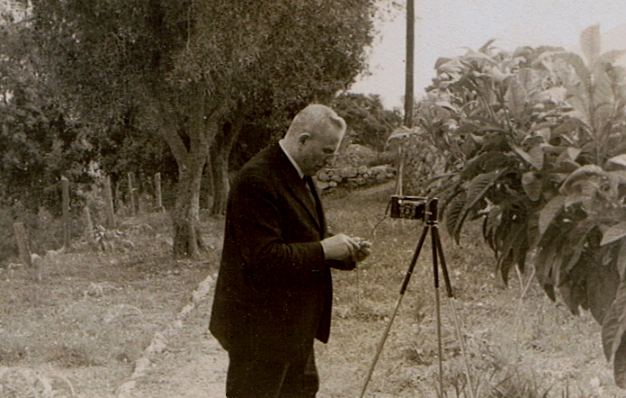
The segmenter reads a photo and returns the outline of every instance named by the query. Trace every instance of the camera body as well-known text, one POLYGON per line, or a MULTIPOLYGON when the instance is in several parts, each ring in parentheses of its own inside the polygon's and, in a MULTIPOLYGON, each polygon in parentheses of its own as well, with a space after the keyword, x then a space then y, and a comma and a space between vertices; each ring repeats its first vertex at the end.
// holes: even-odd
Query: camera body
POLYGON ((390 214, 391 218, 400 218, 418 220, 425 220, 426 207, 428 200, 426 197, 416 196, 396 195, 392 195, 390 199, 390 214))

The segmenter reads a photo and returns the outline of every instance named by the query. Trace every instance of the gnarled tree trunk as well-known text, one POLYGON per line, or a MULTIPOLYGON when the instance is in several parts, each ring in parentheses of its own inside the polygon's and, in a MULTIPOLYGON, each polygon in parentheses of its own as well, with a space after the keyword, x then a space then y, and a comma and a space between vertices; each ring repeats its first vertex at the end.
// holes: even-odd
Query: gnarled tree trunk
POLYGON ((233 146, 237 140, 243 124, 243 120, 238 120, 233 122, 224 128, 216 135, 210 150, 210 173, 212 177, 212 200, 211 215, 224 214, 226 210, 226 205, 229 189, 229 161, 233 146))
POLYGON ((216 133, 218 124, 214 113, 207 117, 206 104, 206 94, 200 85, 198 86, 196 94, 190 101, 189 124, 187 134, 190 140, 187 149, 178 135, 170 134, 168 142, 173 150, 177 148, 178 155, 176 157, 179 168, 179 178, 175 206, 172 213, 172 219, 174 232, 173 249, 175 257, 199 257, 200 249, 204 247, 201 237, 199 225, 200 221, 200 191, 202 180, 203 169, 206 163, 209 152, 209 143, 216 133))
POLYGON ((185 162, 179 169, 179 180, 177 186, 177 193, 175 205, 172 216, 174 231, 173 250, 176 257, 199 257, 199 249, 202 245, 199 227, 199 204, 202 170, 205 164, 208 150, 208 140, 205 134, 198 134, 196 138, 191 140, 191 145, 185 162))

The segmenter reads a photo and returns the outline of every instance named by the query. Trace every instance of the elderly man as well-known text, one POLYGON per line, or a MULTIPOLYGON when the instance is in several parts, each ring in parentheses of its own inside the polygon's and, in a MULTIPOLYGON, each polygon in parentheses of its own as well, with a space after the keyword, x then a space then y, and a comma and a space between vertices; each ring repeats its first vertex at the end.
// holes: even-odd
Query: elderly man
POLYGON ((209 329, 230 355, 225 394, 231 398, 254 397, 315 397, 319 384, 313 349, 314 338, 327 343, 330 331, 332 296, 331 268, 351 270, 369 254, 369 242, 342 234, 329 236, 320 199, 311 177, 333 158, 345 133, 346 123, 333 110, 323 105, 313 104, 300 111, 293 120, 284 138, 253 157, 239 172, 231 188, 227 207, 223 249, 209 329))

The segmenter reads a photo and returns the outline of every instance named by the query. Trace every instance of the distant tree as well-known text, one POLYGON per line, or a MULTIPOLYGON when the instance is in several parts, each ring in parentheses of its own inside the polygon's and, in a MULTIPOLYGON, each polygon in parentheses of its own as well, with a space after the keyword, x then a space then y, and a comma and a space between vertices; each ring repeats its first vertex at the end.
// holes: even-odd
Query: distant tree
POLYGON ((326 96, 348 86, 364 65, 363 49, 371 40, 371 21, 375 9, 373 0, 307 1, 303 0, 261 1, 191 1, 169 2, 158 0, 103 0, 87 2, 83 0, 34 0, 33 4, 34 26, 50 69, 61 82, 65 93, 72 98, 83 119, 106 130, 113 125, 119 126, 125 115, 131 112, 138 130, 156 133, 166 142, 178 165, 178 193, 173 213, 175 254, 197 256, 199 242, 197 229, 202 171, 210 152, 217 203, 216 213, 222 210, 227 186, 226 161, 241 121, 259 112, 260 103, 277 118, 292 114, 292 110, 310 100, 326 96))
MULTIPOLYGON (((257 36, 262 36, 254 63, 250 64, 234 98, 234 103, 225 119, 227 128, 222 130, 226 135, 217 135, 211 147, 211 168, 214 178, 214 192, 213 213, 222 213, 225 209, 229 157, 242 129, 254 126, 271 135, 255 134, 253 138, 258 144, 266 144, 269 137, 282 135, 290 120, 298 110, 311 101, 329 103, 338 91, 345 90, 365 67, 364 48, 372 42, 372 20, 375 10, 375 1, 293 1, 274 1, 260 14, 260 18, 265 19, 267 26, 257 19, 254 21, 262 26, 257 36)), ((201 40, 197 43, 205 47, 209 41, 201 40)))
POLYGON ((352 93, 346 93, 339 96, 333 101, 333 105, 337 111, 339 115, 345 119, 349 128, 353 132, 351 136, 353 143, 364 145, 371 147, 378 150, 383 150, 388 136, 396 128, 402 124, 402 116, 398 110, 389 110, 385 109, 379 95, 368 95, 352 93))
POLYGON ((22 20, 16 20, 13 13, 7 13, 0 18, 0 151, 0 184, 3 188, 0 194, 0 201, 9 204, 19 201, 27 209, 33 211, 45 204, 54 212, 58 198, 57 183, 63 174, 74 182, 89 182, 85 167, 93 156, 93 147, 87 139, 88 132, 71 116, 71 110, 63 105, 64 101, 56 92, 54 84, 42 70, 40 57, 31 31, 27 23, 22 20))

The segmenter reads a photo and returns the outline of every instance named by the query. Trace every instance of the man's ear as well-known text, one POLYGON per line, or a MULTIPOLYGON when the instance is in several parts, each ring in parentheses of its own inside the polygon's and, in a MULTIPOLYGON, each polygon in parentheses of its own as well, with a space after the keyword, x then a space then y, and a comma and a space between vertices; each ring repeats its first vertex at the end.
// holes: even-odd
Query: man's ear
POLYGON ((302 132, 298 137, 298 142, 301 146, 302 145, 308 141, 311 137, 310 133, 306 132, 302 132))

